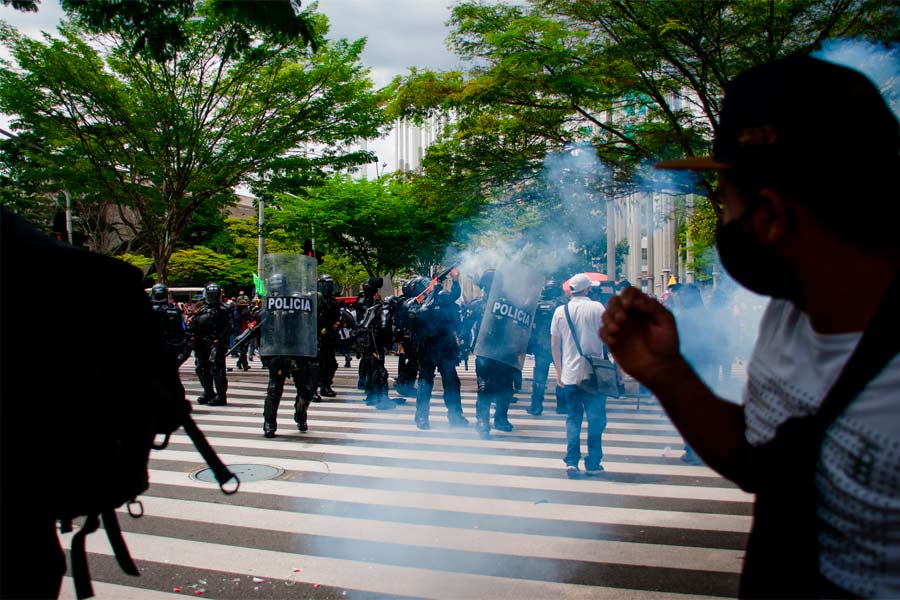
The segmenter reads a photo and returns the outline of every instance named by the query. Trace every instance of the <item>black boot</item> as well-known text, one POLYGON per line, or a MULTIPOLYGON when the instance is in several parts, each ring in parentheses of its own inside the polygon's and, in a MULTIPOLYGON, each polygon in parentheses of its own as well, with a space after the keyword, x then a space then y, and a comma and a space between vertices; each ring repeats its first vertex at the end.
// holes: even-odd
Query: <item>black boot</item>
POLYGON ((495 418, 493 425, 495 429, 506 432, 510 432, 513 431, 514 427, 508 420, 504 418, 500 419, 495 418))
POLYGON ((264 433, 264 438, 272 438, 276 437, 276 424, 274 423, 265 422, 263 427, 264 433))
POLYGON ((337 393, 332 389, 330 385, 326 386, 320 386, 320 396, 333 397, 337 396, 337 393))
POLYGON ((450 413, 448 416, 449 425, 452 427, 463 428, 468 427, 470 423, 461 413, 450 413))

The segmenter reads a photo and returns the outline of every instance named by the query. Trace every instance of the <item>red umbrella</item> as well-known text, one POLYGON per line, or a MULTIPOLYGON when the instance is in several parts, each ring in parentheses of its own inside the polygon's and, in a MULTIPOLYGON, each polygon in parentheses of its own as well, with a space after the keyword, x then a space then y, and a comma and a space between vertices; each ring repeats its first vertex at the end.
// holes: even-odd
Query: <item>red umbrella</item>
MULTIPOLYGON (((596 272, 588 272, 584 275, 587 275, 592 282, 605 282, 610 280, 607 275, 602 273, 596 272)), ((569 280, 567 280, 562 284, 562 288, 567 295, 570 291, 569 280)))

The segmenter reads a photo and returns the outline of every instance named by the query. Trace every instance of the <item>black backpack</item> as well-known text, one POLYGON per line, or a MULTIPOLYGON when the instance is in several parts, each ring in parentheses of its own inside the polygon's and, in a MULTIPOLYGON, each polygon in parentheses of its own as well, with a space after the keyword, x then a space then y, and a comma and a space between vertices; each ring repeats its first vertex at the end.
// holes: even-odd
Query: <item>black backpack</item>
MULTIPOLYGON (((117 560, 126 574, 139 575, 121 534, 115 510, 126 503, 131 516, 142 516, 142 505, 136 498, 149 487, 148 465, 151 450, 165 448, 172 433, 182 426, 214 472, 221 487, 234 478, 234 494, 240 483, 220 460, 193 421, 172 353, 166 351, 159 325, 143 287, 141 271, 121 261, 87 251, 55 243, 26 229, 4 212, 3 251, 4 287, 13 282, 30 290, 115 290, 116 295, 96 316, 101 318, 79 320, 64 318, 66 307, 54 293, 34 294, 29 300, 30 319, 26 325, 11 320, 8 304, 3 306, 4 335, 18 336, 18 352, 7 352, 12 348, 4 343, 4 417, 18 421, 32 417, 36 410, 53 416, 42 421, 41 443, 48 456, 53 477, 39 482, 35 500, 42 515, 61 521, 61 532, 71 532, 73 518, 86 517, 83 526, 72 538, 71 570, 79 600, 93 595, 85 548, 85 537, 98 528, 101 519, 117 560), (15 387, 33 385, 25 394, 15 387), (17 261, 12 261, 9 250, 14 246, 17 261)), ((30 484, 26 452, 24 458, 5 456, 3 465, 13 472, 4 474, 4 485, 30 484)), ((4 425, 4 451, 31 442, 26 422, 4 425)))

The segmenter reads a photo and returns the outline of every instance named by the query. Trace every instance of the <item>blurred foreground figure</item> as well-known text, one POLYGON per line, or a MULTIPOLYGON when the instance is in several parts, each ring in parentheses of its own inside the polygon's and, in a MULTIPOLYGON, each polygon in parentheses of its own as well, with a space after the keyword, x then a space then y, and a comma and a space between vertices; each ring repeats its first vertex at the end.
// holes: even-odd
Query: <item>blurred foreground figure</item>
MULTIPOLYGON (((111 500, 107 492, 118 492, 147 477, 147 461, 155 429, 162 424, 160 406, 178 418, 190 412, 177 372, 177 351, 160 334, 159 321, 143 288, 141 271, 121 261, 55 241, 31 228, 19 217, 0 209, 0 332, 0 399, 2 406, 0 441, 0 598, 55 598, 59 593, 67 562, 57 534, 56 519, 91 513, 101 500, 114 509, 124 502, 111 500), (116 300, 103 309, 108 325, 85 330, 81 319, 74 319, 64 299, 50 291, 103 290, 116 300), (14 291, 28 293, 27 310, 23 307, 14 291)), ((74 551, 69 574, 79 579, 74 551)), ((89 530, 86 520, 76 536, 89 530)), ((104 514, 104 527, 109 534, 111 528, 104 514)))
POLYGON ((599 334, 622 366, 654 392, 690 446, 710 467, 757 495, 741 585, 741 597, 900 597, 900 376, 897 273, 900 262, 896 232, 900 136, 897 120, 872 83, 856 71, 797 55, 745 72, 727 86, 712 157, 662 162, 657 167, 718 171, 718 213, 717 244, 721 262, 735 280, 753 291, 773 297, 760 324, 759 338, 750 361, 743 407, 720 400, 704 385, 682 356, 672 315, 655 301, 631 287, 610 302, 599 334))

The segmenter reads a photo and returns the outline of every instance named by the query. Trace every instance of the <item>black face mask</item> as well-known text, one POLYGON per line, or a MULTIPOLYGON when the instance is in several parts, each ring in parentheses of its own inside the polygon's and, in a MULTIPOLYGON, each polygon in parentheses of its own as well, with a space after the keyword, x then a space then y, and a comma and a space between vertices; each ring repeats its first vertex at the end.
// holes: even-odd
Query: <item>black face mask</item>
POLYGON ((716 232, 716 245, 722 266, 736 281, 748 289, 759 294, 779 298, 786 298, 801 306, 801 291, 793 272, 785 262, 771 247, 767 248, 762 247, 754 235, 748 231, 748 221, 754 210, 751 206, 740 217, 728 223, 718 222, 716 232))

